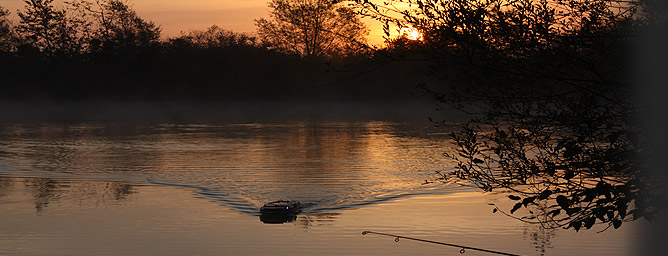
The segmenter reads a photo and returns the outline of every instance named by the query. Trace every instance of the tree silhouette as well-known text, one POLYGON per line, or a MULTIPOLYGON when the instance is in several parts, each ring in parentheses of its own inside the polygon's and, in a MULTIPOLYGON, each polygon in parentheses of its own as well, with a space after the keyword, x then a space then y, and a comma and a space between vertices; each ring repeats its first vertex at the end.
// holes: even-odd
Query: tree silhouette
POLYGON ((91 51, 96 52, 102 52, 113 55, 116 54, 130 54, 136 51, 150 49, 154 49, 159 46, 159 41, 161 28, 153 22, 142 19, 130 6, 128 2, 121 0, 105 0, 93 2, 82 0, 76 6, 85 10, 92 16, 95 21, 90 44, 91 51))
MULTIPOLYGON (((598 222, 618 229, 622 222, 642 218, 651 220, 660 209, 658 189, 663 184, 655 177, 649 177, 641 172, 644 167, 637 157, 644 149, 645 140, 633 120, 642 107, 632 100, 628 75, 628 44, 634 41, 633 34, 654 20, 642 1, 597 0, 593 1, 507 0, 466 1, 462 0, 408 0, 414 7, 402 9, 389 5, 375 4, 370 1, 357 1, 365 7, 363 14, 400 27, 410 25, 422 30, 425 38, 419 52, 432 63, 432 75, 442 78, 442 82, 434 85, 424 84, 423 88, 443 105, 478 115, 459 132, 452 134, 456 150, 445 155, 458 162, 454 170, 441 173, 441 180, 477 186, 485 191, 510 192, 509 199, 516 202, 507 214, 524 221, 538 223, 548 228, 590 229, 598 222)), ((495 206, 494 212, 502 210, 495 206)))
POLYGON ((193 30, 186 34, 182 34, 181 36, 170 40, 173 44, 177 41, 201 48, 217 48, 240 47, 253 47, 257 45, 255 37, 242 33, 236 33, 232 31, 226 30, 216 25, 214 25, 205 30, 193 30))
POLYGON ((20 20, 17 30, 22 33, 28 43, 39 49, 47 55, 52 55, 55 53, 69 53, 79 51, 79 45, 75 42, 78 42, 75 31, 74 24, 68 21, 65 10, 60 10, 53 6, 53 0, 25 0, 25 11, 18 13, 20 20))
POLYGON ((257 31, 260 40, 271 48, 276 49, 282 52, 304 56, 324 56, 328 57, 349 55, 359 52, 365 48, 361 47, 365 42, 365 37, 368 33, 366 26, 361 21, 356 12, 349 7, 343 5, 342 1, 328 0, 272 0, 269 4, 271 11, 268 19, 263 18, 256 20, 257 31))
POLYGON ((0 52, 4 52, 7 53, 13 50, 16 43, 16 35, 11 23, 7 17, 9 16, 10 12, 6 9, 0 6, 0 52))

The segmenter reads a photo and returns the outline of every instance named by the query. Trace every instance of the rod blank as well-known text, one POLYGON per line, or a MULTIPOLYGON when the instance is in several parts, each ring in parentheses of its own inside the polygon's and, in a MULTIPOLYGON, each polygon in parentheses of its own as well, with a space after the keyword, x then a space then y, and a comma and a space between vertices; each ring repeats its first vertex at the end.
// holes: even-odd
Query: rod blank
POLYGON ((460 252, 461 254, 465 253, 466 248, 467 249, 479 251, 496 254, 503 255, 514 256, 518 256, 520 255, 502 252, 472 247, 459 245, 440 242, 427 240, 423 239, 409 237, 390 234, 371 231, 362 231, 362 235, 370 234, 374 234, 392 237, 395 237, 395 242, 399 242, 399 239, 407 239, 422 242, 437 244, 441 245, 454 247, 461 248, 460 252))

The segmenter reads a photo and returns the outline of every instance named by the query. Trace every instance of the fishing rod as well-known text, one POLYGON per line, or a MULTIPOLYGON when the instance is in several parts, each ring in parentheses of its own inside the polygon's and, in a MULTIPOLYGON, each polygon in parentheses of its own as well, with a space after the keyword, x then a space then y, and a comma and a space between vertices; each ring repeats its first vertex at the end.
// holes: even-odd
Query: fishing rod
POLYGON ((479 251, 496 254, 503 255, 514 256, 518 256, 520 255, 502 252, 472 247, 459 245, 440 242, 433 241, 422 239, 409 237, 390 234, 371 231, 362 231, 362 235, 370 234, 374 234, 392 237, 395 237, 395 242, 399 242, 400 238, 403 239, 407 239, 416 241, 436 244, 448 246, 461 248, 460 253, 464 254, 467 249, 479 251))

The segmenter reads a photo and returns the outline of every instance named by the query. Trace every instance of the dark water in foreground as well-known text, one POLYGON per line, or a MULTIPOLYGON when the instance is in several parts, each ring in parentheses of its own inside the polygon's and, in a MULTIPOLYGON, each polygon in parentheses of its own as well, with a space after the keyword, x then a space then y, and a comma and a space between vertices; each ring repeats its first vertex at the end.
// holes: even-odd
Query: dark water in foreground
MULTIPOLYGON (((101 123, 4 124, 0 128, 0 248, 10 248, 2 253, 22 255, 250 255, 353 255, 458 254, 459 249, 403 241, 397 244, 390 238, 360 235, 363 230, 372 230, 521 254, 632 255, 634 225, 604 233, 547 231, 492 214, 487 202, 499 200, 497 195, 485 195, 466 189, 422 182, 434 178, 434 172, 453 166, 441 154, 449 149, 445 130, 432 128, 427 122, 389 122, 369 121, 347 122, 301 121, 291 122, 205 124, 156 124, 128 125, 101 123), (266 201, 300 200, 305 206, 303 211, 293 222, 273 225, 261 223, 257 209, 266 201)), ((466 255, 479 255, 468 250, 466 255)))

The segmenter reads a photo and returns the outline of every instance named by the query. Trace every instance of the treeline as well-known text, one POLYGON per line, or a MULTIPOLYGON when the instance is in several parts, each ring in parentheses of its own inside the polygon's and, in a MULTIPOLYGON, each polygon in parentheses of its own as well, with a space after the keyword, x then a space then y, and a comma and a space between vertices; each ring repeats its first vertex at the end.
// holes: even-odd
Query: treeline
MULTIPOLYGON (((407 89, 413 82, 410 74, 388 77, 366 73, 385 62, 381 56, 364 50, 355 55, 335 56, 308 56, 280 51, 251 35, 229 31, 214 25, 207 29, 191 31, 172 38, 161 39, 161 26, 142 18, 124 0, 77 0, 56 5, 52 0, 26 0, 24 10, 18 12, 19 22, 9 20, 10 11, 0 7, 0 76, 1 98, 5 100, 209 100, 277 99, 364 98, 402 98, 408 96, 407 89)), ((400 63, 385 68, 392 72, 406 72, 400 63)))

